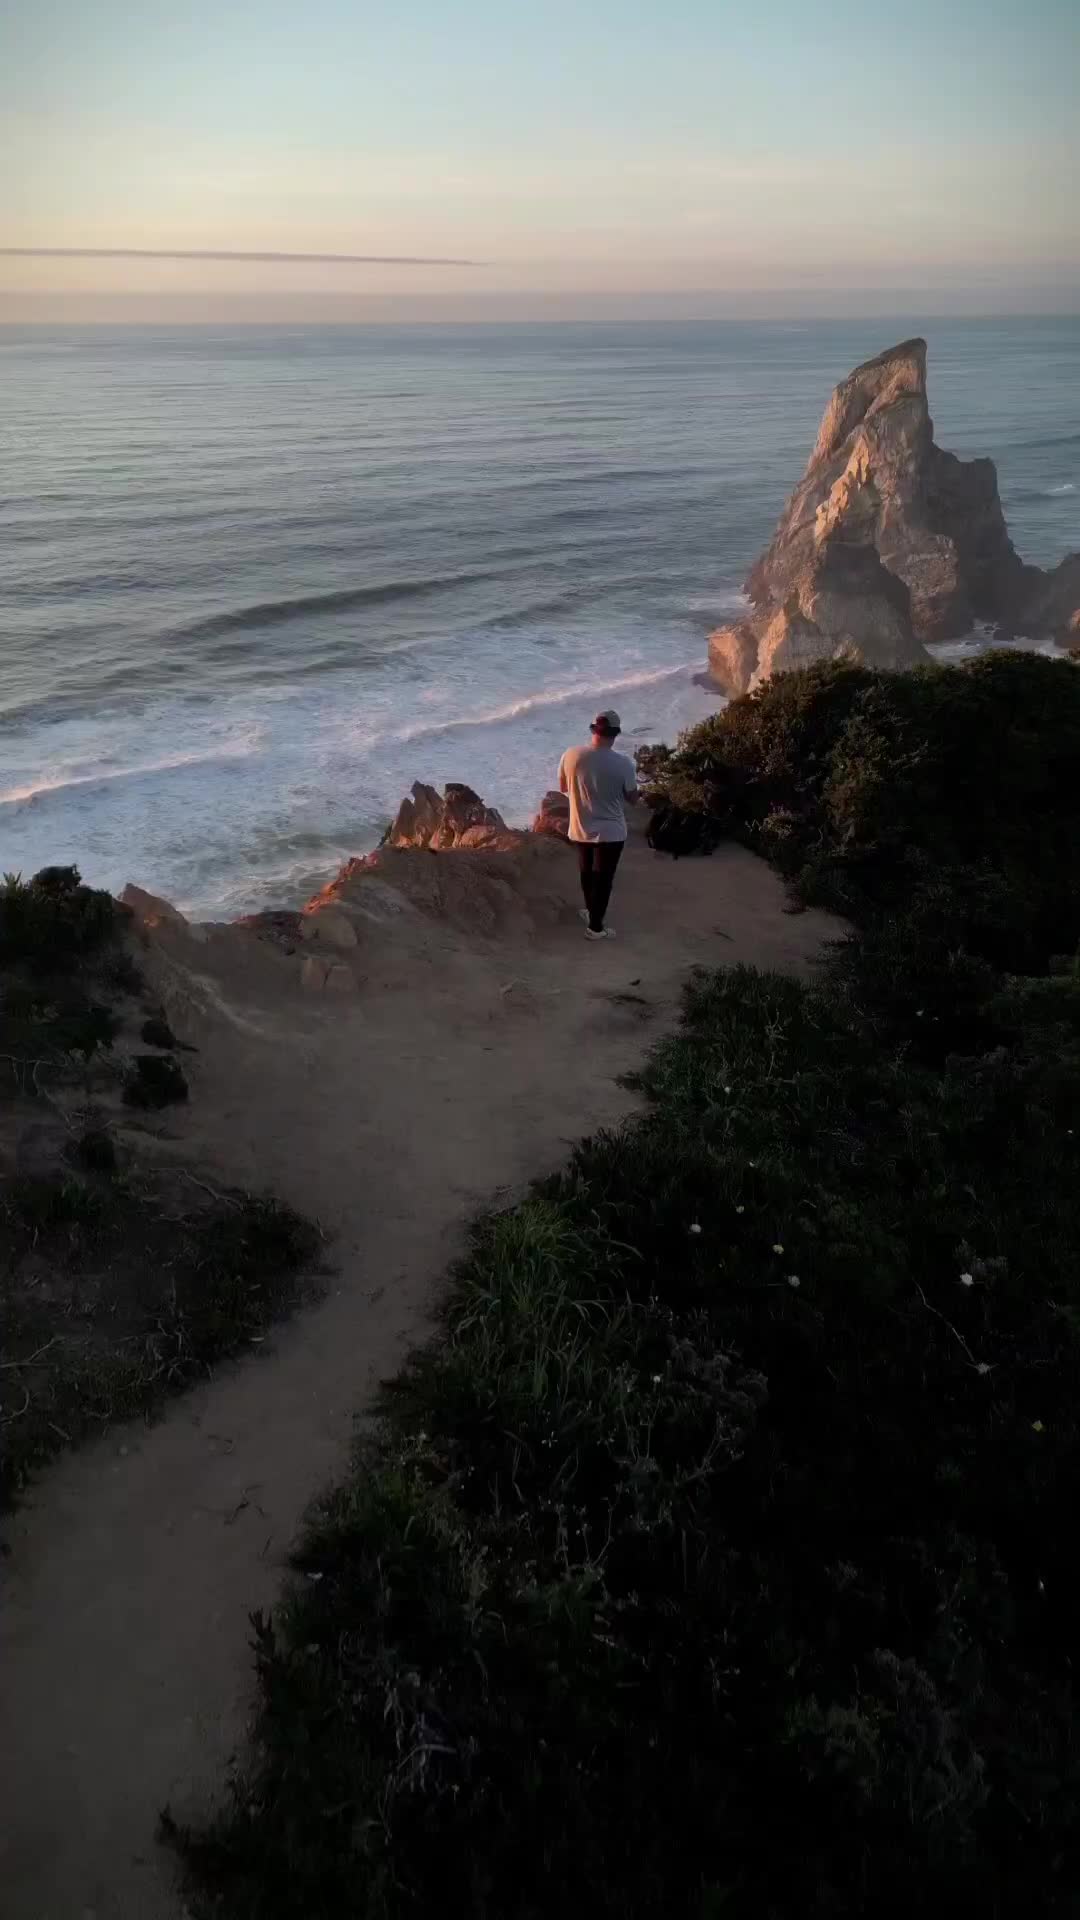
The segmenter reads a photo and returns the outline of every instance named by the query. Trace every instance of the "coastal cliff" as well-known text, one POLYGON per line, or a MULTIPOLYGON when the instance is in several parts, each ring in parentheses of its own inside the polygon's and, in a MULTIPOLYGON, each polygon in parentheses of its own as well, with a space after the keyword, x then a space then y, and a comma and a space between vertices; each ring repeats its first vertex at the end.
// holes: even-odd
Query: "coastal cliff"
POLYGON ((849 658, 877 668, 903 669, 926 661, 925 643, 962 635, 977 621, 991 622, 1007 635, 1068 637, 1080 622, 1080 555, 1071 555, 1050 573, 1024 563, 1011 543, 998 492, 996 469, 991 459, 963 460, 935 445, 927 394, 925 340, 904 341, 856 368, 832 393, 803 478, 789 499, 772 540, 751 569, 745 587, 755 609, 747 618, 719 629, 709 639, 709 671, 711 680, 731 696, 745 691, 773 673, 822 659, 849 658))

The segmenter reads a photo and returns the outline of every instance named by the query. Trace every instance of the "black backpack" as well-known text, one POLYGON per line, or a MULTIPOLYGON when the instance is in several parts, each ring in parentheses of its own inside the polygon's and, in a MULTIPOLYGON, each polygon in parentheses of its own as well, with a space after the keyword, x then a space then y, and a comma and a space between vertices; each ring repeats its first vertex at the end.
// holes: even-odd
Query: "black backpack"
POLYGON ((670 854, 674 858, 711 854, 721 837, 720 823, 703 813, 683 810, 669 803, 661 806, 652 814, 647 831, 647 842, 654 851, 670 854))

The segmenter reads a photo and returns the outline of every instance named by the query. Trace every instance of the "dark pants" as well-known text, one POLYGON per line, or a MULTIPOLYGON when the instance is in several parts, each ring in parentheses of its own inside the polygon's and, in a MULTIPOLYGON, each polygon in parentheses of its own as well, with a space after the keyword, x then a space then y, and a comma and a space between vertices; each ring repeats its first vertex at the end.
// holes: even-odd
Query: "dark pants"
POLYGON ((624 842, 604 842, 600 843, 577 843, 577 848, 582 892, 589 917, 590 928, 595 932, 603 931, 616 870, 623 851, 624 842))

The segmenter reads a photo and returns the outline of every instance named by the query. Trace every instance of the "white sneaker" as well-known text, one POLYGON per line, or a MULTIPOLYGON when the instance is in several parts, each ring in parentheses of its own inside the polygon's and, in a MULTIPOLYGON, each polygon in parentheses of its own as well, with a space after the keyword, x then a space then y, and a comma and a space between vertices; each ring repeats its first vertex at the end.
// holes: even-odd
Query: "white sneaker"
POLYGON ((591 941, 596 941, 611 940, 616 938, 614 929, 606 928, 600 931, 596 931, 586 924, 585 934, 586 938, 591 941))

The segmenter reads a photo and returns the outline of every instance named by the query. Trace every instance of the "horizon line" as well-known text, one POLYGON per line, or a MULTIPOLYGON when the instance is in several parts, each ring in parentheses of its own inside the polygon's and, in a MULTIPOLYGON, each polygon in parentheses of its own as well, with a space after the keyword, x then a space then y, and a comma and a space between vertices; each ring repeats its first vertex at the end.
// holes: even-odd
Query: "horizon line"
POLYGON ((238 250, 20 246, 0 246, 0 257, 16 258, 147 259, 164 260, 343 265, 362 264, 416 266, 478 267, 487 263, 467 259, 421 256, 385 256, 352 254, 238 250))

